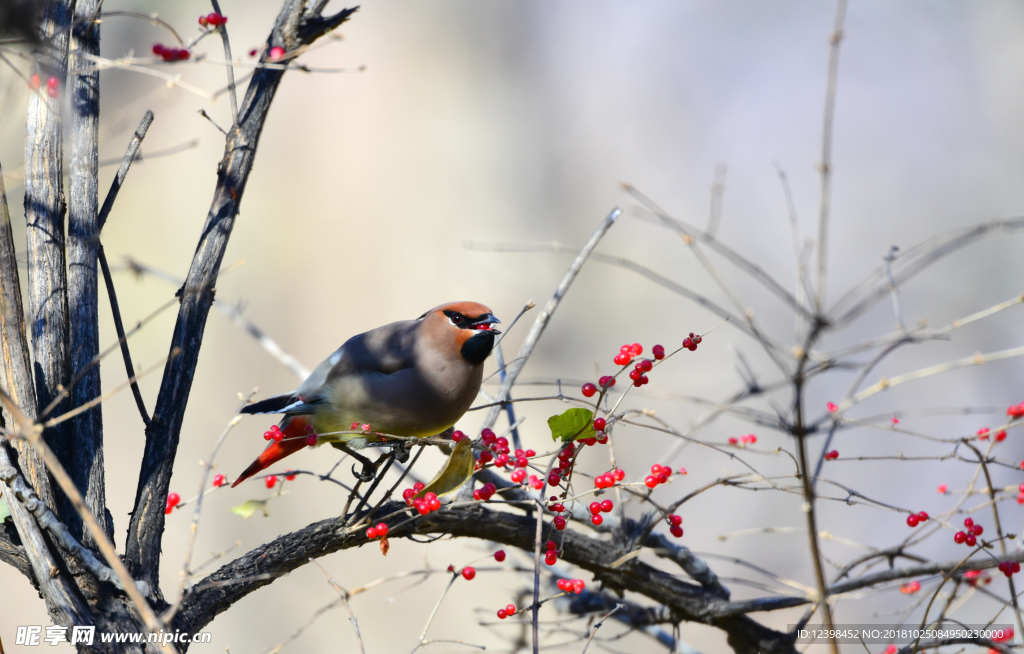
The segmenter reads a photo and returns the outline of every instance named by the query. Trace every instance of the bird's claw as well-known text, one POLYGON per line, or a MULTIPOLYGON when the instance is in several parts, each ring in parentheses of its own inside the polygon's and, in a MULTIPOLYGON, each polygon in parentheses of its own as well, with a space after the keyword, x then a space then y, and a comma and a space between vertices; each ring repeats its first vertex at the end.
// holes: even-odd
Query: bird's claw
POLYGON ((411 450, 404 443, 393 451, 395 457, 398 462, 404 464, 409 460, 411 450))
POLYGON ((370 462, 363 464, 361 472, 357 471, 357 467, 354 463, 352 470, 353 475, 360 481, 368 483, 374 479, 376 475, 376 466, 370 462))

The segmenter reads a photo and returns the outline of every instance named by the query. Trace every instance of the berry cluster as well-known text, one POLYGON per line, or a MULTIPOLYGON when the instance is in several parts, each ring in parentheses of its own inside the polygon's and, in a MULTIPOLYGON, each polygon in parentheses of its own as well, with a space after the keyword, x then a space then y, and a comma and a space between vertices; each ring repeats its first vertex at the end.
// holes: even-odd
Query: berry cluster
MULTIPOLYGON (((976 434, 978 440, 983 441, 988 440, 990 436, 990 429, 987 427, 982 427, 976 434)), ((1000 430, 994 434, 994 438, 995 442, 1001 442, 1005 439, 1007 435, 1005 430, 1000 430)))
POLYGON ((216 474, 212 482, 213 487, 216 488, 226 485, 228 482, 224 474, 216 474))
POLYGON ((473 491, 473 496, 475 500, 488 501, 495 493, 497 489, 493 483, 488 482, 473 491))
POLYGON ((832 402, 828 402, 826 406, 827 410, 831 413, 833 413, 837 411, 838 410, 838 406, 832 402))
POLYGON ((972 518, 968 517, 963 522, 965 529, 964 531, 957 531, 954 535, 953 539, 956 544, 965 544, 970 547, 974 547, 977 542, 977 537, 981 535, 984 531, 983 526, 979 524, 975 524, 972 518))
POLYGON ((585 587, 585 584, 583 580, 579 579, 559 579, 556 584, 559 590, 567 593, 571 592, 575 594, 581 594, 585 587))
POLYGON ((380 523, 375 526, 367 528, 366 532, 366 536, 370 541, 378 538, 385 538, 390 530, 386 523, 380 523))
POLYGON ((510 616, 515 614, 517 609, 514 604, 508 604, 505 608, 497 610, 497 617, 502 620, 510 616))
POLYGON ((188 49, 167 47, 160 43, 156 43, 152 47, 153 54, 162 58, 165 62, 187 60, 191 57, 188 49))
POLYGON ((983 572, 980 570, 970 570, 965 572, 963 576, 969 585, 976 586, 980 581, 987 585, 992 581, 991 576, 983 576, 983 572))
POLYGON ((919 591, 921 586, 919 581, 915 580, 904 584, 902 584, 900 589, 902 593, 910 595, 915 593, 919 591))
POLYGON ((423 497, 414 497, 426 487, 422 482, 416 482, 412 488, 408 488, 403 491, 403 498, 407 505, 413 507, 421 515, 426 515, 432 512, 440 509, 441 504, 435 493, 431 492, 426 493, 423 497))
POLYGON ((1008 578, 1014 574, 1020 572, 1021 568, 1020 564, 1015 561, 1004 561, 999 564, 998 569, 1008 578))
POLYGON ((615 485, 616 482, 625 480, 625 472, 620 469, 614 469, 611 471, 597 476, 594 481, 595 488, 602 489, 609 488, 615 485))
POLYGON ((620 347, 620 352, 612 359, 616 365, 623 366, 627 365, 631 362, 633 358, 641 355, 643 351, 642 345, 638 343, 631 344, 633 345, 626 344, 620 347))
POLYGON ((641 359, 628 374, 629 378, 632 380, 634 387, 639 387, 650 382, 646 374, 653 369, 653 362, 648 359, 641 359))
POLYGON ((1024 504, 1024 482, 1018 487, 1018 491, 1017 502, 1019 504, 1024 504))
POLYGON ((599 386, 602 389, 609 388, 616 385, 616 378, 610 375, 600 376, 597 387, 591 382, 586 383, 581 387, 581 391, 584 396, 589 398, 596 394, 599 386))
POLYGON ((667 519, 670 525, 670 532, 674 537, 679 538, 683 536, 684 532, 681 526, 683 521, 682 517, 676 514, 668 514, 667 519))
POLYGON ((165 514, 170 514, 176 506, 180 504, 181 500, 180 495, 174 492, 168 494, 166 502, 165 514))
POLYGON ((606 513, 612 511, 614 507, 613 500, 607 499, 601 502, 595 501, 589 505, 589 510, 591 514, 591 522, 596 526, 603 524, 602 512, 606 513))
POLYGON ((548 499, 553 503, 548 506, 548 510, 557 514, 553 519, 553 524, 557 530, 561 531, 566 527, 567 521, 566 516, 561 514, 566 512, 565 506, 559 502, 557 496, 552 496, 548 499))
POLYGON ((278 425, 273 425, 270 429, 263 434, 264 439, 268 441, 273 440, 279 443, 284 437, 283 433, 278 425))
MULTIPOLYGON (((46 84, 48 97, 55 98, 59 95, 59 79, 53 75, 47 78, 46 84)), ((41 85, 41 80, 39 74, 34 74, 30 77, 29 84, 33 90, 38 90, 41 85)))
POLYGON ((728 443, 733 446, 742 445, 751 445, 756 443, 757 439, 756 435, 752 434, 742 436, 738 437, 731 437, 728 439, 728 443))
POLYGON ((553 487, 557 487, 563 479, 566 481, 570 480, 574 456, 576 452, 576 447, 574 442, 569 442, 559 451, 558 458, 558 466, 550 471, 548 478, 548 484, 553 487))
POLYGON ((838 458, 839 454, 837 450, 832 450, 825 453, 823 458, 827 461, 830 460, 834 460, 838 458))
POLYGON ((212 12, 204 16, 200 16, 198 20, 199 25, 203 27, 210 27, 215 28, 225 24, 228 20, 226 16, 225 16, 212 12))
MULTIPOLYGON (((498 436, 490 429, 486 428, 481 431, 481 444, 487 449, 477 455, 477 461, 476 470, 493 461, 495 466, 506 468, 510 461, 510 451, 508 438, 498 436)), ((526 453, 518 450, 514 462, 514 467, 525 468, 528 464, 526 453)))
POLYGON ((929 519, 928 513, 924 511, 917 512, 919 513, 912 514, 907 517, 906 522, 909 527, 913 528, 926 521, 929 519))
POLYGON ((688 337, 684 339, 681 346, 690 351, 696 351, 697 347, 702 341, 702 337, 691 332, 688 337))
POLYGON ((557 549, 557 545, 554 540, 548 540, 545 544, 545 565, 552 566, 556 564, 558 555, 557 549))
POLYGON ((661 484, 666 483, 672 472, 671 468, 668 466, 663 466, 659 464, 653 464, 651 467, 651 474, 645 478, 645 484, 648 488, 652 489, 661 484))

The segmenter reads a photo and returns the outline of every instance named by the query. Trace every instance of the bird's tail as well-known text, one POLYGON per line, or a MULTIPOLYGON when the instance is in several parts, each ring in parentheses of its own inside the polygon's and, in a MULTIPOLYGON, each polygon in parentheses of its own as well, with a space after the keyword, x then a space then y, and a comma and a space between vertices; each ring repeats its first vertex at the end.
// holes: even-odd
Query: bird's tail
POLYGON ((304 416, 295 416, 287 420, 282 430, 284 437, 279 441, 273 441, 257 458, 253 463, 249 465, 233 483, 232 488, 280 460, 302 449, 307 446, 307 429, 310 423, 304 416))

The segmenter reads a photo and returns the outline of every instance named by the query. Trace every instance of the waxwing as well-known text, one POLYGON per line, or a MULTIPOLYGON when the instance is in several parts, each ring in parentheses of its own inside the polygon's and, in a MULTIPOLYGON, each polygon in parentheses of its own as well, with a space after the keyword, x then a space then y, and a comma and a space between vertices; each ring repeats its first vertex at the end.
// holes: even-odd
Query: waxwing
POLYGON ((451 302, 427 311, 417 319, 391 323, 350 338, 313 371, 296 391, 260 401, 243 408, 242 414, 276 413, 284 416, 277 427, 268 432, 272 441, 262 454, 237 478, 232 487, 302 448, 328 442, 359 459, 365 466, 361 478, 372 473, 372 463, 354 452, 378 437, 353 432, 366 425, 375 433, 414 437, 434 436, 453 426, 469 408, 481 387, 484 361, 492 350, 498 331, 492 326, 499 321, 486 306, 473 302, 451 302))

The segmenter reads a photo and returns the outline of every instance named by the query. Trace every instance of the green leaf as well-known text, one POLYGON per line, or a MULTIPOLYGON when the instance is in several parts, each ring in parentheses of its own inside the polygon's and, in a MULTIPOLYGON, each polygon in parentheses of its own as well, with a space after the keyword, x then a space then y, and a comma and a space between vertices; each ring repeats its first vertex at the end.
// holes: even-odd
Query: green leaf
POLYGON ((258 510, 262 510, 264 517, 269 517, 266 507, 269 498, 262 500, 248 500, 242 504, 231 509, 233 513, 240 515, 244 518, 249 518, 258 510))
POLYGON ((0 496, 0 523, 1 523, 8 519, 11 515, 9 506, 4 498, 0 496))
POLYGON ((548 424, 551 431, 553 440, 565 442, 596 436, 593 427, 593 414, 590 410, 583 408, 572 408, 559 415, 553 416, 548 419, 548 424))

